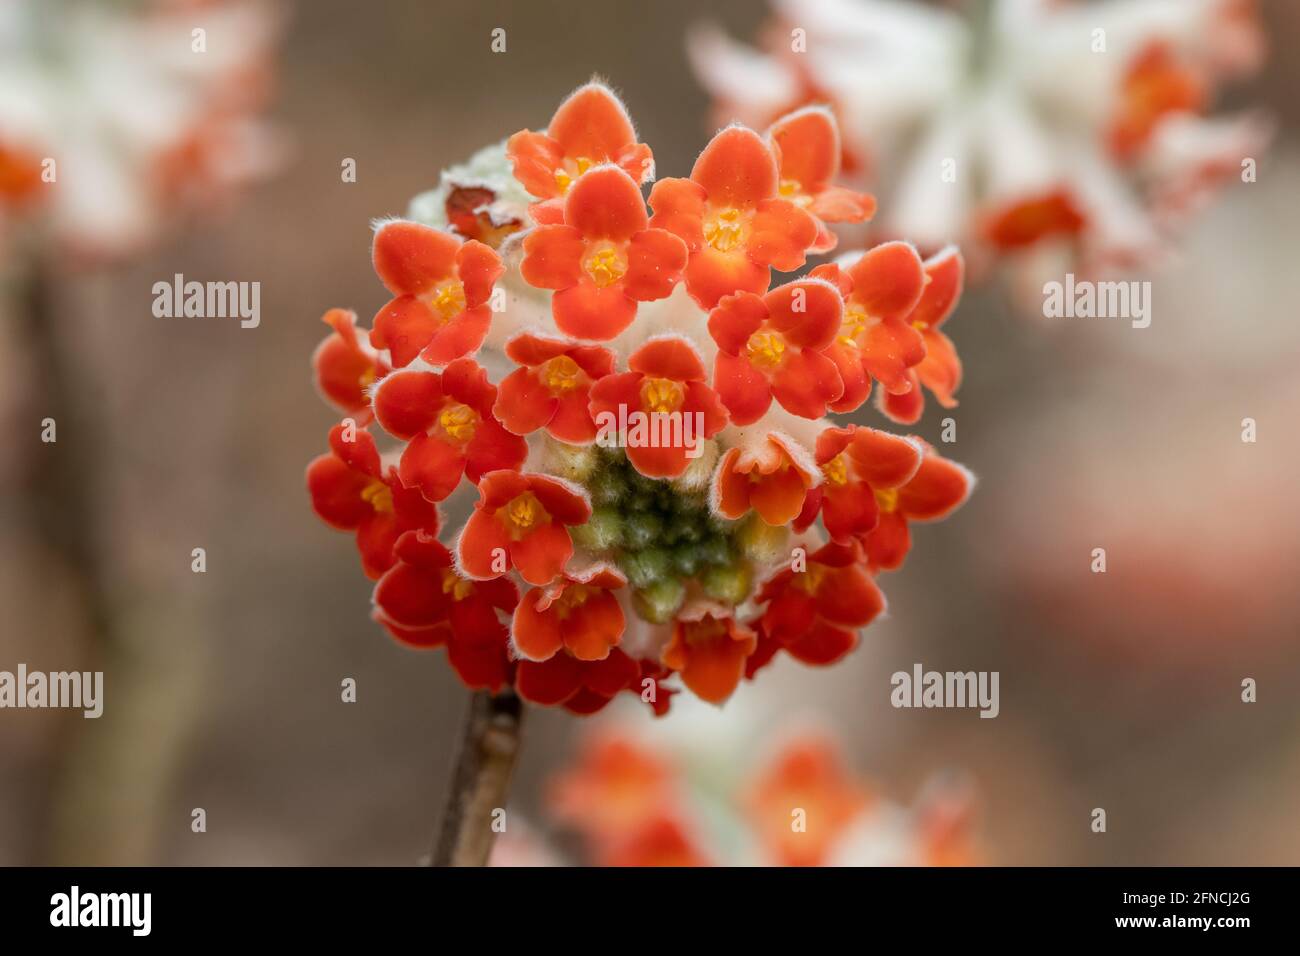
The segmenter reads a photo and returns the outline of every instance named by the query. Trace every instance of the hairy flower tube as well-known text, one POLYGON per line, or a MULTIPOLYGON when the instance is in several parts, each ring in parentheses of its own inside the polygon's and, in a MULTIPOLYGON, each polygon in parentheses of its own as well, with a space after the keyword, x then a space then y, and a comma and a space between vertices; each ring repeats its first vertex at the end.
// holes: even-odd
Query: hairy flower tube
POLYGON ((859 182, 887 184, 880 225, 886 237, 907 237, 928 253, 958 240, 982 263, 1002 263, 1022 295, 1066 271, 1094 274, 1134 269, 1164 258, 1192 213, 1210 197, 1242 178, 1243 164, 1257 158, 1268 140, 1270 123, 1258 113, 1212 114, 1217 94, 1227 83, 1258 70, 1265 50, 1256 0, 959 0, 948 5, 877 0, 771 0, 773 14, 756 51, 705 25, 691 32, 688 47, 697 76, 714 97, 718 116, 770 127, 776 141, 790 135, 789 110, 809 104, 831 110, 841 122, 841 161, 859 182))
POLYGON ((565 99, 544 131, 524 130, 481 150, 412 202, 408 218, 376 221, 371 262, 388 295, 367 331, 344 309, 325 313, 331 332, 313 357, 318 390, 343 418, 307 475, 314 506, 327 524, 356 534, 366 572, 376 579, 373 617, 407 647, 444 648, 463 683, 588 715, 628 692, 662 715, 680 690, 719 705, 781 651, 808 665, 842 660, 885 606, 876 575, 900 567, 910 545, 910 523, 948 515, 970 494, 972 477, 918 439, 831 420, 827 413, 857 411, 878 381, 883 414, 904 423, 919 419, 923 386, 948 406, 961 377, 952 343, 939 329, 961 294, 962 259, 953 247, 926 261, 904 241, 846 254, 806 276, 774 282, 772 272, 799 270, 839 241, 828 224, 863 221, 875 211, 873 198, 839 184, 839 133, 831 111, 805 108, 780 119, 765 137, 740 125, 725 128, 707 144, 688 178, 652 180, 655 164, 615 93, 595 80, 565 99))

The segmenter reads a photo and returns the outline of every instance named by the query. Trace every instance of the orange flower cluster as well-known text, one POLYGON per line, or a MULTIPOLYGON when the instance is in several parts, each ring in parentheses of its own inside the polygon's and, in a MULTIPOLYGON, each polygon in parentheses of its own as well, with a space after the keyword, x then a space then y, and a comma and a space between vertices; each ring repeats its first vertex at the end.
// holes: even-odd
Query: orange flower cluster
POLYGON ((306 479, 316 511, 332 527, 355 532, 366 573, 375 580, 374 617, 399 640, 414 647, 445 647, 456 672, 470 688, 513 689, 530 701, 590 714, 627 690, 663 712, 679 684, 718 704, 782 650, 809 664, 829 664, 843 657, 885 605, 875 577, 900 566, 910 546, 910 523, 945 517, 969 496, 971 476, 919 440, 825 418, 858 410, 878 383, 880 412, 896 422, 915 423, 924 411, 923 388, 949 408, 962 374, 953 344, 940 329, 961 295, 962 256, 953 248, 925 260, 906 242, 889 242, 773 287, 771 273, 795 271, 838 242, 827 223, 863 221, 875 211, 873 198, 835 184, 842 150, 830 111, 807 107, 780 119, 763 135, 738 125, 724 129, 705 147, 688 178, 660 179, 643 198, 655 165, 616 95, 595 81, 566 99, 544 132, 522 131, 446 175, 432 204, 421 196, 419 218, 380 221, 373 242, 374 271, 390 295, 365 333, 343 309, 325 314, 332 331, 314 354, 318 390, 346 418, 331 431, 330 452, 311 462, 306 479), (466 488, 478 495, 462 528, 442 544, 438 507, 466 488))
POLYGON ((755 864, 785 866, 862 865, 969 866, 981 862, 974 835, 974 802, 966 787, 931 786, 913 808, 905 810, 890 803, 850 771, 833 740, 809 731, 786 740, 756 772, 746 775, 734 792, 706 792, 677 759, 609 729, 585 740, 576 762, 553 778, 547 792, 547 806, 555 821, 581 835, 586 861, 599 866, 694 866, 755 864))

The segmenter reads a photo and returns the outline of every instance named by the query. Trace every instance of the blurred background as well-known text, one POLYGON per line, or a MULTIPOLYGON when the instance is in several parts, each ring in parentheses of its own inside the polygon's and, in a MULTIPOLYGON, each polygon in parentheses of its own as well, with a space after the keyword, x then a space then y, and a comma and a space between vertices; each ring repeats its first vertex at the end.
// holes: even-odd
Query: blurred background
MULTIPOLYGON (((60 333, 94 418, 60 422, 59 443, 86 442, 80 487, 93 506, 75 522, 108 580, 105 604, 119 623, 111 648, 89 648, 77 584, 30 529, 28 473, 44 369, 27 348, 17 302, 7 299, 1 357, 5 443, 0 551, 0 670, 104 669, 107 709, 98 721, 55 710, 0 712, 0 863, 410 864, 429 851, 467 695, 440 654, 405 651, 368 620, 370 590, 351 543, 312 515, 302 475, 335 418, 312 391, 309 362, 327 307, 355 307, 364 323, 385 298, 369 264, 370 219, 398 213, 448 165, 522 127, 542 128, 562 96, 596 72, 621 90, 662 175, 684 175, 711 132, 710 105, 685 62, 684 29, 707 17, 750 39, 767 11, 751 0, 615 4, 312 0, 298 5, 285 27, 273 115, 288 143, 280 173, 125 263, 89 268, 53 263, 60 333), (229 320, 155 319, 152 285, 177 273, 193 279, 260 280, 262 325, 251 330, 229 320), (507 28, 508 53, 491 53, 490 32, 507 28), (206 549, 206 573, 191 572, 192 548, 206 549), (356 679, 357 702, 340 701, 343 679, 356 679), (192 809, 206 810, 207 832, 191 832, 192 809), (341 182, 340 163, 356 159, 356 183, 341 182)), ((1299 411, 1300 193, 1300 4, 1264 3, 1273 54, 1264 73, 1231 96, 1273 112, 1280 129, 1254 184, 1231 186, 1195 224, 1180 258, 1153 278, 1154 321, 1143 331, 1123 321, 1025 319, 995 285, 969 291, 948 328, 966 363, 955 445, 943 450, 979 474, 976 496, 950 521, 921 529, 907 568, 883 581, 891 609, 845 663, 817 672, 783 659, 717 714, 684 713, 748 750, 794 720, 815 720, 839 736, 851 765, 890 798, 907 803, 935 770, 964 771, 980 794, 979 832, 988 862, 1003 864, 1295 864, 1300 862, 1300 627, 1299 411), (1001 714, 890 708, 889 675, 921 661, 929 669, 1001 671, 1001 714), (1094 547, 1107 548, 1107 574, 1089 572, 1094 547), (1094 807, 1107 809, 1108 833, 1090 832, 1094 807), (1242 679, 1258 681, 1258 702, 1241 702, 1242 679), (1258 442, 1241 442, 1244 417, 1258 422, 1258 442)), ((569 759, 587 723, 563 713, 532 711, 511 806, 544 830, 543 781, 569 759)), ((942 413, 932 404, 916 432, 937 443, 942 413)), ((681 736, 670 715, 661 730, 638 712, 648 735, 681 736)))

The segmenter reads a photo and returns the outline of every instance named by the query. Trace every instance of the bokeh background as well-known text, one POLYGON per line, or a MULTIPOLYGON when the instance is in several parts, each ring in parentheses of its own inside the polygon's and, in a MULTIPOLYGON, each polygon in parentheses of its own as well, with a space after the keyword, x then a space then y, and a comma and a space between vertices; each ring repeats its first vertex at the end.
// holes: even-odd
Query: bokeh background
MULTIPOLYGON (((429 850, 466 696, 440 655, 404 651, 368 620, 369 591, 350 542, 314 519, 303 486, 303 467, 322 447, 332 415, 311 390, 308 361, 328 306, 355 307, 365 320, 384 298, 368 262, 371 218, 398 213, 449 164, 519 128, 543 126, 558 100, 595 72, 621 89, 663 175, 684 175, 710 133, 708 104, 686 64, 681 36, 692 21, 714 18, 738 37, 752 37, 766 9, 753 0, 603 4, 312 0, 298 4, 285 35, 275 116, 291 143, 280 175, 124 267, 59 272, 56 307, 94 418, 60 427, 60 442, 86 439, 85 490, 94 504, 84 532, 106 567, 117 629, 113 647, 89 647, 76 588, 28 527, 24 458, 32 456, 40 378, 9 302, 0 350, 5 430, 0 558, 0 669, 105 669, 107 710, 97 722, 55 711, 0 711, 0 863, 411 864, 429 850), (233 321, 154 319, 151 285, 180 271, 188 278, 261 281, 262 326, 246 330, 233 321), (508 53, 492 54, 489 34, 507 28, 508 53), (355 678, 358 702, 340 702, 340 681, 355 678), (207 549, 207 573, 190 572, 194 547, 207 549), (357 160, 357 182, 340 182, 343 158, 357 160), (207 811, 207 833, 190 832, 195 807, 207 811)), ((1142 331, 1122 321, 1024 319, 995 287, 970 292, 949 327, 967 367, 952 454, 981 476, 976 496, 953 520, 921 530, 909 565, 885 583, 891 610, 845 664, 815 672, 784 661, 707 722, 746 751, 794 719, 814 719, 838 734, 852 763, 885 794, 906 803, 935 770, 964 770, 981 793, 980 834, 990 862, 1010 864, 1300 864, 1300 498, 1296 416, 1300 414, 1300 162, 1300 4, 1265 3, 1274 54, 1265 73, 1232 97, 1273 110, 1280 133, 1254 184, 1233 186, 1196 225, 1181 259, 1154 279, 1154 323, 1142 331), (918 662, 936 670, 1000 670, 1001 715, 891 709, 888 675, 918 662), (1108 573, 1089 573, 1092 548, 1108 549, 1108 573), (1108 833, 1090 832, 1091 808, 1107 808, 1108 833), (1258 420, 1258 443, 1241 442, 1242 418, 1258 420), (1258 681, 1258 703, 1240 701, 1243 678, 1258 681)), ((538 822, 543 781, 568 758, 585 723, 562 713, 532 712, 511 806, 538 822)), ((917 432, 937 441, 940 414, 932 407, 917 432)))

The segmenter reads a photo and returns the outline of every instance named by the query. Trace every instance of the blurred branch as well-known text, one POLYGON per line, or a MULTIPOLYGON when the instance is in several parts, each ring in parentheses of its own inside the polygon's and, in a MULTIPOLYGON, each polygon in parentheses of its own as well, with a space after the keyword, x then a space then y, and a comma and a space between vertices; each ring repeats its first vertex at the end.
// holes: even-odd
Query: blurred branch
POLYGON ((493 828, 495 811, 504 810, 511 776, 519 751, 523 709, 521 699, 508 690, 495 696, 485 691, 476 691, 471 698, 438 839, 430 863, 435 866, 485 866, 497 833, 493 828))

